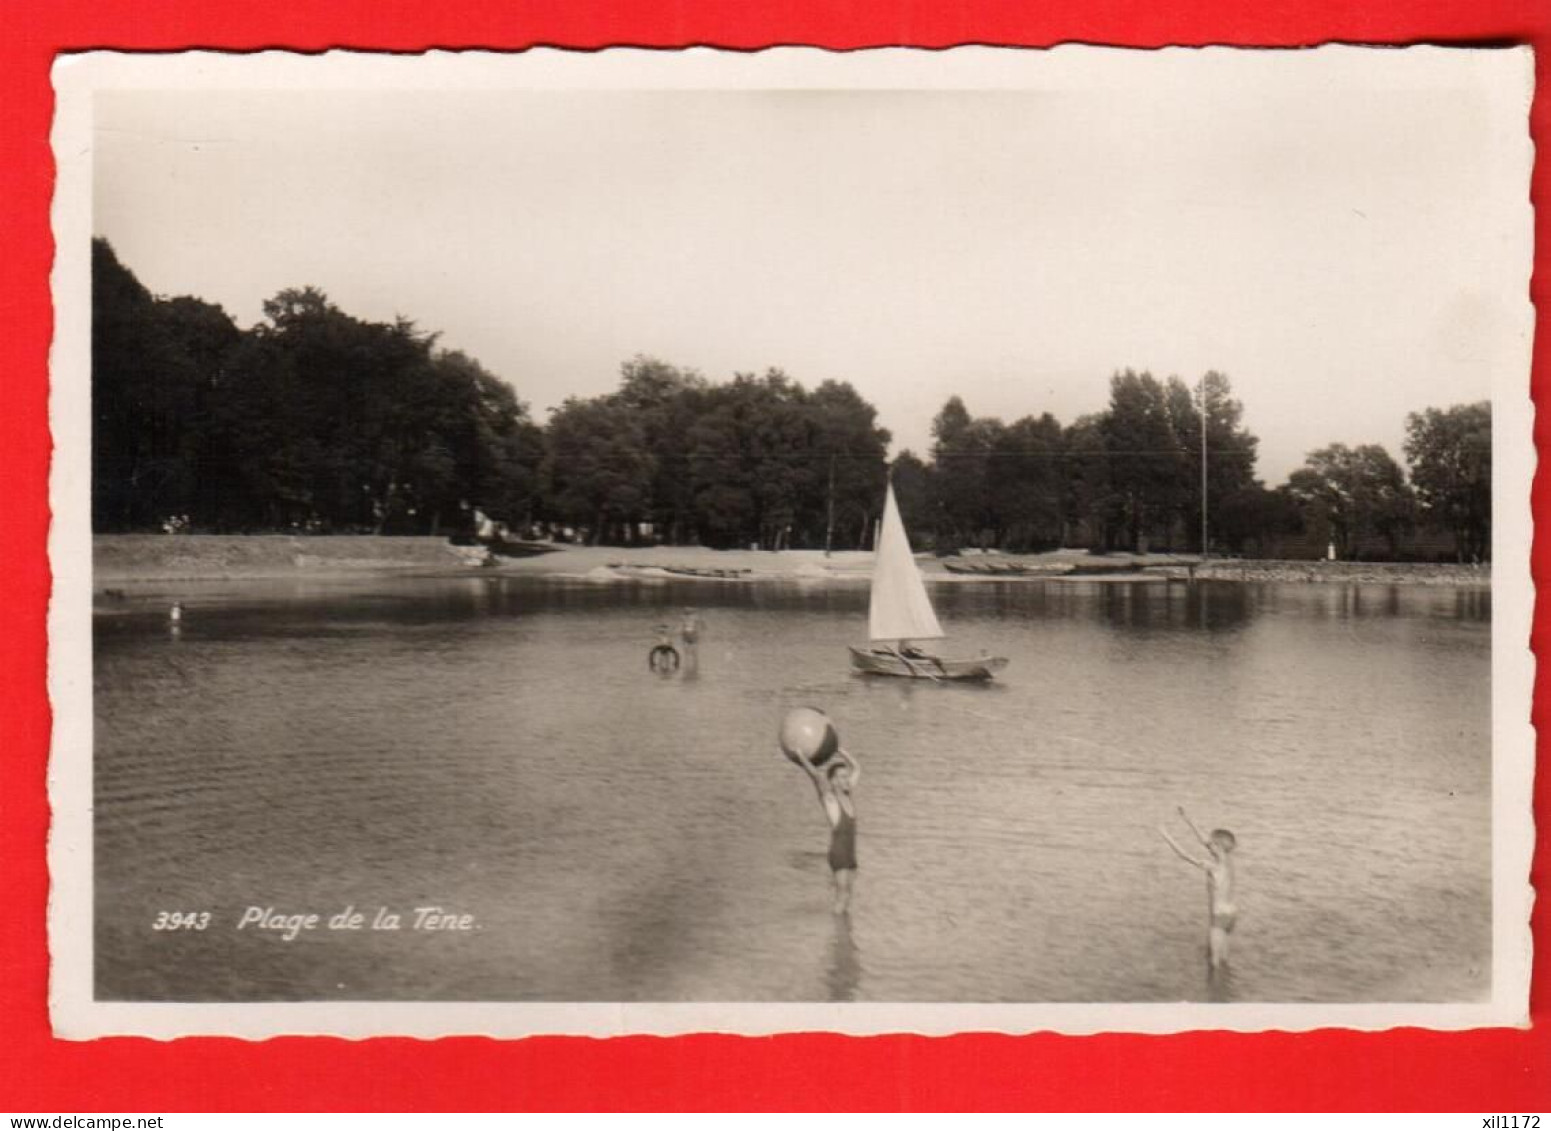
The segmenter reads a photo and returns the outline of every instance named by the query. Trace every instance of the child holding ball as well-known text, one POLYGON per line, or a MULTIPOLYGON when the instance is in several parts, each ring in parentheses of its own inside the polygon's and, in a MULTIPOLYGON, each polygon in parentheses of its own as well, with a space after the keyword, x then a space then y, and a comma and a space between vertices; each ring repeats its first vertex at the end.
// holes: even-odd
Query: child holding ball
POLYGON ((854 757, 839 744, 838 734, 827 716, 813 708, 802 708, 789 713, 782 726, 781 745, 784 753, 801 767, 813 783, 830 827, 828 862, 832 871, 835 891, 833 909, 836 915, 848 915, 857 871, 856 838, 857 822, 854 792, 861 775, 860 765, 854 757))

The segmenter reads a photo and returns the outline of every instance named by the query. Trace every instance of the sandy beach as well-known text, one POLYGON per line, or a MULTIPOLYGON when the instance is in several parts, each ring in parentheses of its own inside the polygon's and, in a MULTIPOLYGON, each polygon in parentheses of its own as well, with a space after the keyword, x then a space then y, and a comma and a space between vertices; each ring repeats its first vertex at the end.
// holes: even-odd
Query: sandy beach
MULTIPOLYGON (((444 538, 425 537, 242 535, 96 535, 93 540, 94 583, 98 590, 177 580, 259 580, 311 574, 444 573, 472 569, 582 577, 601 582, 659 577, 699 577, 711 582, 772 580, 864 581, 870 576, 871 552, 721 550, 673 546, 623 547, 556 544, 548 551, 524 557, 498 557, 490 564, 482 547, 456 546, 444 538)), ((928 578, 973 584, 993 580, 1224 580, 1228 581, 1489 586, 1491 567, 1450 564, 1212 559, 1204 562, 1189 555, 1096 555, 1070 549, 1030 555, 970 554, 958 559, 917 558, 928 578), (991 566, 1027 570, 1025 574, 949 572, 949 561, 963 568, 991 566)))

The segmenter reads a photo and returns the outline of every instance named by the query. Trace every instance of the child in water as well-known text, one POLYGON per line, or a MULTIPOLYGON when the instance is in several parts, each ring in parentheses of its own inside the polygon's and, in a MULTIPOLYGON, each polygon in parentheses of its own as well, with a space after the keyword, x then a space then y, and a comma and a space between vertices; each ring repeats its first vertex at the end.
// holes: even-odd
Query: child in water
POLYGON ((1209 964, 1214 971, 1226 965, 1228 954, 1228 937, 1236 924, 1237 910, 1234 900, 1235 872, 1232 855, 1236 847, 1236 839, 1233 833, 1225 829, 1215 829, 1208 838, 1203 835, 1180 806, 1177 811, 1208 855, 1205 860, 1196 858, 1180 847, 1161 825, 1158 830, 1173 850, 1180 858, 1204 871, 1207 879, 1209 920, 1208 951, 1209 964))
POLYGON ((676 671, 680 665, 680 656, 678 650, 673 646, 667 625, 659 624, 654 628, 658 639, 649 654, 649 667, 654 671, 661 673, 676 671))
POLYGON ((856 842, 856 812, 854 791, 860 779, 861 769, 856 759, 843 748, 838 748, 822 767, 813 767, 806 758, 796 759, 813 781, 831 830, 828 860, 834 878, 835 892, 833 910, 836 915, 845 915, 849 911, 857 867, 856 842))
POLYGON ((683 610, 683 615, 679 629, 681 639, 688 649, 693 649, 698 642, 701 633, 705 627, 705 622, 694 607, 688 607, 683 610))

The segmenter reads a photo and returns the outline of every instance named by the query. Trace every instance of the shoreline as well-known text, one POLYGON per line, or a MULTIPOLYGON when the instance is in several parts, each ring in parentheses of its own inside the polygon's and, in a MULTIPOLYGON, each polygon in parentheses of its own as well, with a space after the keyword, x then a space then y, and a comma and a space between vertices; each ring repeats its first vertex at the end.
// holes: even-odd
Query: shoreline
MULTIPOLYGON (((444 538, 358 535, 200 535, 129 534, 93 536, 93 589, 182 581, 265 581, 307 577, 444 576, 476 571, 490 575, 548 575, 602 583, 651 580, 688 580, 731 585, 776 580, 812 583, 861 583, 870 579, 873 554, 869 551, 838 551, 826 558, 822 550, 714 550, 702 547, 620 547, 556 544, 547 552, 519 558, 497 557, 491 565, 482 546, 454 546, 444 538)), ((979 584, 990 582, 1051 582, 1212 581, 1408 585, 1489 588, 1491 566, 1430 563, 1202 559, 1193 555, 1155 554, 1091 555, 1081 550, 1057 550, 1037 555, 971 554, 949 560, 917 555, 928 581, 979 584), (947 560, 964 569, 994 569, 1002 572, 949 572, 947 560)))

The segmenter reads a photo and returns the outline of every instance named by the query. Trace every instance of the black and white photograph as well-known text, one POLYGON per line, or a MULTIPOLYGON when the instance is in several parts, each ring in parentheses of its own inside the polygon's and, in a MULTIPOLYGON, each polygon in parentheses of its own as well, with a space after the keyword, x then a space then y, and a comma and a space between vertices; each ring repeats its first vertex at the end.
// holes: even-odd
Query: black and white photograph
POLYGON ((1528 1018, 1530 806, 1530 55, 1527 49, 1120 50, 1060 49, 351 55, 84 54, 58 63, 51 650, 53 1019, 60 1035, 782 1032, 1127 1031, 1520 1024, 1528 1018))

